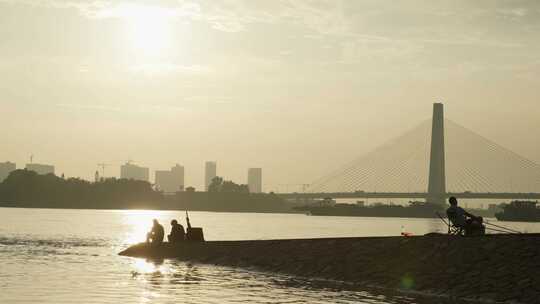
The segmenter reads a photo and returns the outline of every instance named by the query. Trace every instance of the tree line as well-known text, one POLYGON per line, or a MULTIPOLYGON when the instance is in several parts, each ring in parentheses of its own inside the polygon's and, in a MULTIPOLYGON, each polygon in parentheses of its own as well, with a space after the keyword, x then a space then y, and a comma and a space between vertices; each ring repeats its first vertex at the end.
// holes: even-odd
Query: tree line
POLYGON ((0 201, 3 205, 27 207, 85 208, 105 209, 118 208, 130 208, 142 202, 158 202, 162 200, 162 195, 153 189, 150 183, 144 181, 110 178, 105 179, 93 183, 79 178, 69 178, 65 179, 52 174, 41 175, 31 170, 14 170, 0 185, 0 201))
POLYGON ((65 178, 50 174, 42 175, 30 170, 14 170, 0 185, 0 206, 5 207, 93 209, 136 209, 191 210, 241 212, 287 212, 291 211, 292 206, 279 197, 273 194, 250 194, 247 185, 237 184, 219 177, 214 178, 207 192, 197 192, 191 187, 172 196, 168 196, 159 191, 155 190, 149 182, 130 179, 109 178, 94 182, 90 182, 79 178, 65 178))

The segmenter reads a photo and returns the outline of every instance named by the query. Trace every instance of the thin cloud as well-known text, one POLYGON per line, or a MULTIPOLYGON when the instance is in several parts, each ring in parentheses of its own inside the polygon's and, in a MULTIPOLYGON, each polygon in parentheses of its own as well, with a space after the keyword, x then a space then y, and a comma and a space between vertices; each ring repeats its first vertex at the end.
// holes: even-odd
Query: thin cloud
POLYGON ((174 73, 193 76, 196 75, 202 75, 210 73, 213 70, 208 67, 197 65, 193 65, 189 66, 179 65, 171 63, 151 63, 147 64, 141 64, 132 67, 128 69, 133 72, 138 72, 150 74, 167 74, 174 73))
POLYGON ((187 110, 184 107, 172 105, 160 105, 144 104, 124 106, 114 106, 94 104, 80 104, 60 103, 55 105, 56 107, 70 110, 83 111, 100 112, 104 113, 108 112, 119 113, 121 112, 126 113, 160 113, 183 112, 187 110))
POLYGON ((109 106, 93 104, 77 104, 62 103, 54 105, 57 107, 72 110, 96 111, 103 112, 122 112, 123 110, 122 108, 113 106, 109 106))

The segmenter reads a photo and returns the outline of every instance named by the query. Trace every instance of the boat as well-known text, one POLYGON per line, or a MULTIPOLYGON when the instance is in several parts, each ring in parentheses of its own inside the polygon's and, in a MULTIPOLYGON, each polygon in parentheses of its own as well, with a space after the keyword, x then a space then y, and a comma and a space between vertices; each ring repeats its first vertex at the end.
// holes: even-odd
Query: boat
POLYGON ((508 221, 531 222, 540 222, 540 208, 537 207, 538 201, 522 201, 516 200, 502 206, 502 211, 494 215, 500 221, 508 221))

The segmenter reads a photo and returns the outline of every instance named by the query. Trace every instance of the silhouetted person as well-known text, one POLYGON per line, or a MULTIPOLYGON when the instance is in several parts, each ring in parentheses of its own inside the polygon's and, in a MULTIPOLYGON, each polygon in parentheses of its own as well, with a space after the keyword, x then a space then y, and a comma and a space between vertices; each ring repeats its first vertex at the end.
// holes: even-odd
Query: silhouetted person
POLYGON ((172 220, 171 223, 171 232, 168 236, 168 239, 169 243, 176 243, 184 241, 185 237, 185 231, 183 226, 176 221, 178 220, 172 220))
POLYGON ((450 197, 449 200, 450 206, 446 212, 449 219, 453 225, 465 231, 465 235, 478 234, 485 234, 485 228, 483 224, 483 218, 474 215, 469 213, 462 208, 458 206, 458 200, 454 197, 450 197))
POLYGON ((153 245, 159 245, 163 242, 164 236, 164 229, 162 225, 156 220, 158 219, 153 219, 153 224, 152 229, 147 235, 147 243, 149 243, 153 245))

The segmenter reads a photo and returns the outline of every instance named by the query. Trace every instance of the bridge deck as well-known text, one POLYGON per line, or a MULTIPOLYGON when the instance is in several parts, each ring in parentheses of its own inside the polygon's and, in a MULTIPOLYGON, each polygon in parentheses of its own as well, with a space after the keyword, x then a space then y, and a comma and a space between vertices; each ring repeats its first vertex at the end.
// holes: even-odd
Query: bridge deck
MULTIPOLYGON (((308 199, 327 198, 327 197, 335 199, 342 198, 380 198, 426 199, 428 195, 427 193, 417 192, 404 192, 400 193, 394 192, 339 192, 337 193, 278 193, 277 195, 286 199, 308 199)), ((453 196, 464 199, 527 199, 531 200, 540 199, 540 193, 476 193, 472 192, 454 193, 446 193, 447 197, 453 196)))

